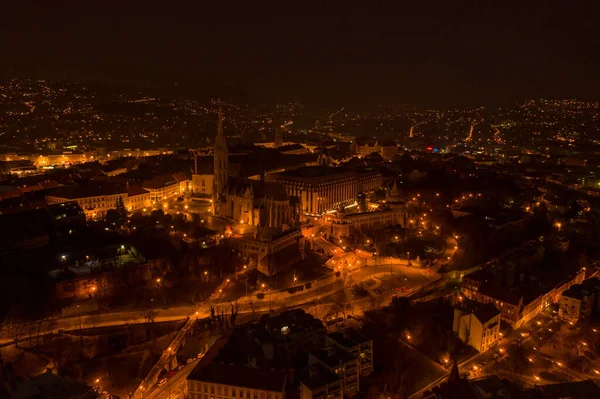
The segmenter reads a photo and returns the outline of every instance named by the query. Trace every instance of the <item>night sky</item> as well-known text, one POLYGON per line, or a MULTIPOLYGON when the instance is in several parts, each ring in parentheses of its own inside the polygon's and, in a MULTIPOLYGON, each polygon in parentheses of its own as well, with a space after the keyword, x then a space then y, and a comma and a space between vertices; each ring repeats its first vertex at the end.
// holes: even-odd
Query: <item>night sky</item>
POLYGON ((388 102, 418 105, 458 105, 504 103, 530 98, 597 98, 600 91, 600 5, 591 1, 427 1, 413 0, 314 2, 284 0, 273 2, 244 0, 234 1, 147 1, 131 0, 109 1, 7 0, 0 7, 0 76, 64 77, 149 87, 173 86, 197 88, 229 85, 262 100, 297 100, 333 104, 388 102))

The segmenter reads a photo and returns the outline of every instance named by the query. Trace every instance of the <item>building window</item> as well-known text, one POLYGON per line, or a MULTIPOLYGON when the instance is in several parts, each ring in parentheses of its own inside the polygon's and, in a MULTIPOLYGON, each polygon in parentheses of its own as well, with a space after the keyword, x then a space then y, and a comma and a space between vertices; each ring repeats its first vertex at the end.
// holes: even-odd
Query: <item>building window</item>
POLYGON ((231 393, 232 397, 236 397, 237 391, 236 393, 236 388, 232 388, 231 393))
POLYGON ((215 393, 215 386, 213 385, 211 385, 210 389, 210 393, 213 394, 215 393))
POLYGON ((246 399, 250 399, 250 391, 246 391, 246 399))
POLYGON ((229 389, 228 387, 224 387, 224 396, 229 396, 229 389))
POLYGON ((208 384, 203 384, 203 392, 206 393, 208 392, 208 384))
POLYGON ((217 386, 217 394, 220 395, 222 394, 222 388, 221 386, 217 386))

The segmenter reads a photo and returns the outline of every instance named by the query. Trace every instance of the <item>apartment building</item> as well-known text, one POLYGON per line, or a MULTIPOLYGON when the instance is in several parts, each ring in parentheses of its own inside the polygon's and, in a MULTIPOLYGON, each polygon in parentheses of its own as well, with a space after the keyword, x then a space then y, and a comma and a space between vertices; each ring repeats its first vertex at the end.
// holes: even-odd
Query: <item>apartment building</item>
POLYGON ((200 362, 187 377, 188 399, 284 399, 287 377, 285 372, 266 369, 260 369, 248 366, 217 363, 206 363, 200 362))
POLYGON ((139 186, 129 186, 127 189, 127 196, 126 207, 128 211, 132 211, 141 210, 151 207, 151 195, 149 191, 144 189, 139 186))
POLYGON ((352 214, 338 213, 324 217, 325 221, 332 224, 333 235, 337 237, 344 236, 351 236, 354 232, 359 232, 377 227, 396 225, 404 225, 406 212, 402 210, 380 210, 376 211, 356 213, 352 214))
POLYGON ((492 280, 484 271, 478 270, 463 277, 462 286, 462 292, 466 298, 481 303, 493 303, 501 314, 501 321, 510 325, 513 329, 517 329, 531 320, 551 304, 558 302, 563 292, 575 284, 582 283, 586 271, 580 270, 558 282, 549 280, 544 283, 538 282, 526 287, 505 287, 492 280))
POLYGON ((327 368, 322 366, 315 366, 309 369, 309 375, 300 382, 300 399, 343 399, 342 379, 341 379, 327 368))
POLYGON ((51 191, 46 196, 46 201, 48 205, 72 202, 77 202, 85 214, 87 218, 95 219, 103 217, 109 209, 115 209, 118 200, 122 199, 126 209, 129 211, 133 211, 149 207, 151 206, 150 193, 139 186, 132 186, 126 187, 118 185, 90 185, 86 186, 63 186, 51 191))
POLYGON ((464 343, 471 346, 479 352, 484 352, 497 344, 500 338, 500 334, 501 312, 491 303, 481 304, 464 299, 454 308, 454 313, 453 330, 464 343))
POLYGON ((571 323, 576 323, 580 320, 586 321, 590 319, 593 313, 598 310, 600 301, 600 279, 596 278, 591 278, 580 284, 573 285, 563 293, 559 301, 559 317, 571 323))
POLYGON ((150 197, 152 202, 158 202, 172 198, 184 194, 181 191, 180 182, 171 174, 163 174, 156 176, 150 180, 146 180, 142 182, 142 187, 146 190, 150 192, 150 197))
POLYGON ((358 358, 352 354, 336 346, 330 346, 323 349, 309 353, 308 362, 309 366, 319 367, 323 367, 327 370, 335 375, 341 380, 342 396, 347 397, 351 397, 355 395, 359 392, 359 382, 360 368, 358 358))
POLYGON ((77 202, 84 212, 87 218, 95 219, 101 217, 110 209, 114 209, 118 200, 122 199, 124 204, 127 205, 127 190, 124 186, 108 185, 89 185, 85 186, 65 186, 59 187, 53 190, 46 195, 46 201, 49 205, 73 201, 77 202))
POLYGON ((359 359, 359 371, 361 376, 365 376, 370 375, 373 371, 373 342, 361 334, 357 331, 350 329, 347 329, 329 334, 325 338, 326 345, 338 347, 350 353, 359 359))

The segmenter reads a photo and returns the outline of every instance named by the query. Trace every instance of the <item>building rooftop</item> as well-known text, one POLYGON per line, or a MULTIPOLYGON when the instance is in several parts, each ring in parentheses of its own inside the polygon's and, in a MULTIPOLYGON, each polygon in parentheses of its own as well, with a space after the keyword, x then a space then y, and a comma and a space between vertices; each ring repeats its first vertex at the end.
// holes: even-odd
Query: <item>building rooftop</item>
POLYGON ((131 186, 127 187, 127 193, 129 197, 135 196, 138 195, 148 194, 150 192, 140 186, 134 185, 129 185, 131 186))
POLYGON ((308 376, 301 379, 301 383, 312 391, 326 386, 334 382, 340 382, 339 377, 334 373, 328 369, 320 365, 316 365, 311 368, 311 372, 308 376))
POLYGON ((55 197, 75 200, 75 199, 92 197, 121 194, 125 194, 127 191, 125 187, 118 185, 99 185, 89 184, 91 185, 79 186, 61 186, 49 192, 48 195, 55 197))
POLYGON ((277 392, 283 392, 287 376, 285 372, 265 369, 261 369, 238 365, 231 365, 220 363, 211 363, 204 365, 200 363, 192 371, 187 378, 189 380, 199 381, 261 390, 265 390, 277 392))
POLYGON ((282 172, 277 174, 277 177, 284 178, 303 178, 305 179, 310 178, 331 177, 335 177, 339 175, 345 174, 349 174, 354 173, 350 170, 345 168, 341 168, 321 166, 307 166, 296 169, 282 172))
POLYGON ((311 355, 327 366, 332 368, 348 362, 352 361, 356 359, 356 357, 350 353, 335 347, 329 347, 321 350, 311 352, 311 355))
POLYGON ((585 380, 585 381, 561 383, 545 385, 536 387, 536 390, 541 393, 543 399, 561 399, 565 398, 578 399, 593 399, 600 398, 600 388, 593 380, 585 380))
POLYGON ((162 174, 152 178, 151 180, 146 180, 142 183, 142 187, 146 189, 160 189, 177 183, 177 181, 172 174, 162 174))
POLYGON ((591 278, 584 281, 580 284, 574 285, 564 292, 562 295, 570 298, 581 299, 585 296, 591 295, 594 292, 600 291, 600 279, 596 278, 591 278))
POLYGON ((491 303, 487 303, 478 307, 473 314, 483 325, 500 314, 499 310, 491 303))
POLYGON ((366 343, 371 340, 358 332, 354 330, 350 329, 345 329, 345 330, 332 333, 328 334, 328 337, 342 346, 347 348, 366 343))

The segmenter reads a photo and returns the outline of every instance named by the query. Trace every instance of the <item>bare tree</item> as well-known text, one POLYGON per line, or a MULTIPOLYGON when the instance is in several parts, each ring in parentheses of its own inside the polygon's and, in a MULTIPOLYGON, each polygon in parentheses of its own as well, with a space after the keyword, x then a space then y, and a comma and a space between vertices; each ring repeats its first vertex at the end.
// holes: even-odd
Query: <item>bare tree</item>
POLYGON ((252 311, 253 317, 255 314, 255 309, 254 304, 256 303, 252 300, 249 300, 248 303, 252 311))
POLYGON ((159 313, 159 310, 158 310, 153 307, 148 307, 150 308, 143 309, 140 313, 144 319, 146 323, 150 323, 153 324, 155 320, 155 319, 159 313))
POLYGON ((20 348, 18 342, 24 333, 26 328, 25 324, 18 322, 14 320, 10 320, 5 323, 5 328, 8 335, 13 341, 16 348, 20 348))
POLYGON ((234 327, 236 322, 237 316, 239 312, 239 304, 237 301, 231 303, 231 311, 230 324, 232 328, 234 327))

